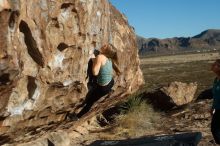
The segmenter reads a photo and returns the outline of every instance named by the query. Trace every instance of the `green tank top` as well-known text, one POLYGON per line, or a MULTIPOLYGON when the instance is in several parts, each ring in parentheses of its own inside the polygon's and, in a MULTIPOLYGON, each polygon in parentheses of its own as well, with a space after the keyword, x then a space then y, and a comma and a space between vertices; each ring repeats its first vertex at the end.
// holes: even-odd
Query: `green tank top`
POLYGON ((97 77, 97 83, 102 86, 107 85, 112 79, 113 70, 112 67, 112 61, 108 59, 107 60, 104 66, 101 66, 99 73, 97 77))

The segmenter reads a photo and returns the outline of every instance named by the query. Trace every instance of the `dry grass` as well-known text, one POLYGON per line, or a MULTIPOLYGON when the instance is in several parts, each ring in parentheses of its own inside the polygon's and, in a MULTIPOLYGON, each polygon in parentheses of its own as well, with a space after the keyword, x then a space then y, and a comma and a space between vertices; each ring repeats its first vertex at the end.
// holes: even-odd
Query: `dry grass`
POLYGON ((154 130, 158 123, 160 118, 160 114, 154 111, 151 105, 147 104, 144 100, 143 102, 139 97, 131 97, 128 101, 121 106, 121 114, 116 117, 117 125, 117 126, 114 130, 117 135, 119 135, 129 137, 137 137, 142 136, 149 132, 150 131, 154 130))

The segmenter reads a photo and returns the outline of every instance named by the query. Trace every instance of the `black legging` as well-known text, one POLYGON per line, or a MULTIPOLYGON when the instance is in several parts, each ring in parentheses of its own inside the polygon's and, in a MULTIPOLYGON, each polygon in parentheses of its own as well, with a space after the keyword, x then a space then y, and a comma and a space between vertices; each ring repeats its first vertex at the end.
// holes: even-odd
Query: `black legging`
POLYGON ((211 131, 216 143, 219 144, 220 144, 220 110, 215 110, 215 112, 212 118, 211 127, 211 131))
POLYGON ((85 101, 85 103, 84 101, 85 106, 77 115, 78 119, 79 118, 89 111, 93 104, 98 100, 105 95, 106 95, 111 91, 114 84, 114 80, 112 79, 108 85, 104 86, 97 85, 91 92, 89 92, 87 96, 88 96, 85 101))

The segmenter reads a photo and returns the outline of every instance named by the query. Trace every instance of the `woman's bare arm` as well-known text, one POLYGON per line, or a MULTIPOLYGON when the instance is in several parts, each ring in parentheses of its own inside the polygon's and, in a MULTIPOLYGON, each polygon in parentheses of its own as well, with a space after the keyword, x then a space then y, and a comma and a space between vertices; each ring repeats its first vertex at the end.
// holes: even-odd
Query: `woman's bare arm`
POLYGON ((97 57, 93 59, 93 63, 92 72, 94 76, 97 76, 99 72, 102 62, 102 58, 101 55, 98 55, 97 57))

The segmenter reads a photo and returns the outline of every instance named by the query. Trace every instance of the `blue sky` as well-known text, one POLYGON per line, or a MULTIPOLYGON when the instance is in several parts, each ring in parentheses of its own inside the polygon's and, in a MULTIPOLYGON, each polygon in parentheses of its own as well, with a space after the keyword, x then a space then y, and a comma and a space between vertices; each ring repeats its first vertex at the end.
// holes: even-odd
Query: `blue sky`
POLYGON ((207 29, 220 29, 220 0, 109 0, 118 10, 126 15, 128 19, 130 25, 134 27, 137 34, 144 37, 148 38, 152 37, 161 38, 184 37, 187 37, 196 35, 207 29))

